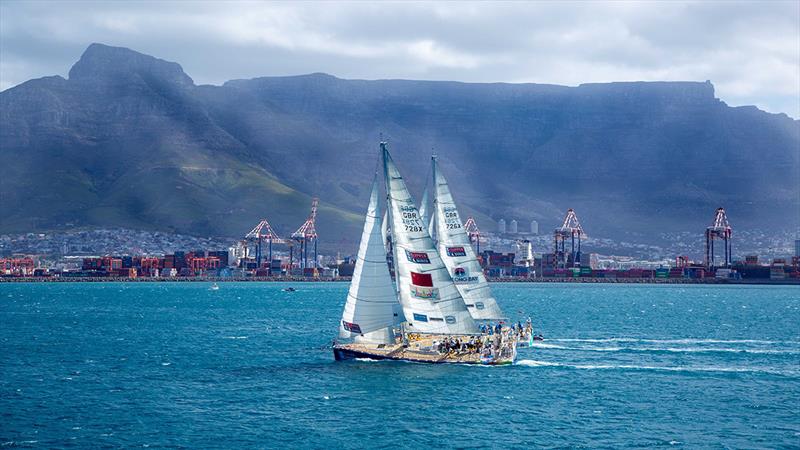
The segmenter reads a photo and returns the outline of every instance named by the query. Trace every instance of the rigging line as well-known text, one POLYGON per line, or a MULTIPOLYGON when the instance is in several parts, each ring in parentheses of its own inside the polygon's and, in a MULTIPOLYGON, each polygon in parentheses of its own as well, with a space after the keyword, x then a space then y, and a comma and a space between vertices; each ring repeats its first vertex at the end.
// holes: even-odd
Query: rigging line
POLYGON ((379 167, 381 165, 382 159, 382 154, 379 153, 378 158, 376 158, 375 165, 374 169, 375 179, 377 179, 379 167))

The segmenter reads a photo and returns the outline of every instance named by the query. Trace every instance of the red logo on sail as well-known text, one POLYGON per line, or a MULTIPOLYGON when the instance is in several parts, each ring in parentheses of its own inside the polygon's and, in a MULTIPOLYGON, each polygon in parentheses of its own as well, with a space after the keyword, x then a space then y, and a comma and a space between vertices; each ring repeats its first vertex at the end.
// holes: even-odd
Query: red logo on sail
POLYGON ((447 255, 451 257, 455 257, 466 256, 465 248, 463 247, 447 247, 446 249, 447 255))
POLYGON ((419 264, 431 264, 427 253, 423 252, 414 252, 406 251, 406 254, 409 261, 419 264))
POLYGON ((342 322, 344 329, 350 332, 354 333, 361 334, 361 330, 359 325, 354 323, 350 323, 345 321, 342 321, 342 322))
POLYGON ((417 286, 426 287, 433 287, 432 277, 431 274, 422 274, 411 271, 411 276, 412 284, 417 286))

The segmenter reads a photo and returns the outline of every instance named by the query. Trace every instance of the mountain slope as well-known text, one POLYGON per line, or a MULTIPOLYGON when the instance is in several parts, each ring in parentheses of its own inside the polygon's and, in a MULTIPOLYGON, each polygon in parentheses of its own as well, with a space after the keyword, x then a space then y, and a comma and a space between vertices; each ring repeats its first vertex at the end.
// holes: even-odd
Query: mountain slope
POLYGON ((377 159, 377 143, 383 134, 411 185, 420 192, 428 174, 430 152, 437 153, 459 204, 487 230, 495 228, 489 219, 539 220, 544 231, 556 224, 567 207, 575 207, 589 233, 610 235, 703 229, 717 206, 725 206, 735 226, 796 228, 800 201, 800 122, 751 107, 732 108, 715 98, 711 83, 680 82, 587 84, 576 87, 523 84, 482 84, 394 80, 343 80, 324 74, 229 81, 222 86, 196 86, 178 65, 125 49, 92 44, 70 72, 69 79, 49 77, 28 82, 0 93, 0 158, 0 231, 107 225, 173 230, 194 234, 241 235, 265 215, 281 233, 289 233, 303 221, 311 195, 321 196, 320 232, 327 243, 352 243, 358 236, 360 216, 377 159))
MULTIPOLYGON (((242 235, 266 214, 281 231, 293 231, 306 217, 311 197, 287 186, 263 168, 241 157, 245 146, 213 122, 202 103, 198 101, 194 84, 178 65, 126 50, 93 44, 70 72, 69 81, 54 77, 29 82, 0 94, 2 157, 11 163, 0 167, 3 191, 1 230, 49 229, 64 226, 125 226, 131 228, 174 230, 197 234, 242 235)), ((324 207, 320 214, 333 229, 357 229, 358 216, 339 209, 324 207)))

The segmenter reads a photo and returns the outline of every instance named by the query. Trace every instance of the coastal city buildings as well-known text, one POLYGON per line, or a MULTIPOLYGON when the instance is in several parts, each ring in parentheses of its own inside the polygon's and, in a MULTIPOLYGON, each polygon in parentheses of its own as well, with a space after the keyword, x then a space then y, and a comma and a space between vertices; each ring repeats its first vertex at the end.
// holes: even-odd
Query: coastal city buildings
MULTIPOLYGON (((159 278, 231 277, 236 279, 289 277, 310 278, 350 277, 354 266, 353 258, 348 256, 316 254, 306 248, 308 255, 302 257, 296 241, 273 239, 274 247, 269 251, 268 241, 253 239, 236 240, 121 229, 98 229, 11 235, 0 235, 0 277, 37 277, 94 278, 98 277, 159 278)), ((472 218, 470 235, 481 265, 489 277, 502 279, 613 278, 625 279, 638 278, 750 279, 797 280, 797 268, 800 257, 800 241, 792 231, 770 233, 736 229, 736 246, 725 245, 716 248, 719 263, 713 266, 704 252, 712 247, 696 232, 660 233, 648 244, 583 235, 575 250, 565 244, 561 254, 553 254, 553 234, 537 234, 539 222, 531 221, 530 232, 520 231, 517 219, 511 219, 507 228, 505 219, 498 220, 498 233, 479 233, 472 218)))

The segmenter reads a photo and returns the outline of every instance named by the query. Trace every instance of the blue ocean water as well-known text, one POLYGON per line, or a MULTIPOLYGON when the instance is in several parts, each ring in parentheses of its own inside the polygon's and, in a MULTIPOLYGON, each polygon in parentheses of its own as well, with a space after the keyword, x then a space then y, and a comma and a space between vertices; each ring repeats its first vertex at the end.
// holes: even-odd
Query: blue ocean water
POLYGON ((294 293, 283 292, 281 283, 221 283, 217 292, 204 283, 59 283, 22 284, 0 283, 0 446, 45 447, 256 447, 260 448, 579 447, 627 447, 672 446, 721 448, 796 447, 800 444, 800 287, 790 286, 577 285, 495 284, 492 289, 509 315, 524 320, 529 314, 547 339, 536 348, 521 350, 517 365, 504 367, 448 366, 390 362, 334 362, 328 345, 334 336, 347 290, 347 283, 301 283, 294 293))

